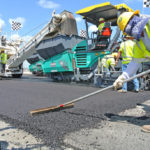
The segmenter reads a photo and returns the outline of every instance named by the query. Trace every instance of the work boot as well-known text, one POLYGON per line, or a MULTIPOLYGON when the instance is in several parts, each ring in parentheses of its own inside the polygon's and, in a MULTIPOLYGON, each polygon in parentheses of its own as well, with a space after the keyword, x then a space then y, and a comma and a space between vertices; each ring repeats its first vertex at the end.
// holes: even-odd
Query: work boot
POLYGON ((146 132, 150 132, 150 125, 143 125, 142 127, 142 131, 146 132))
POLYGON ((138 93, 140 91, 138 90, 134 90, 135 93, 138 93))
POLYGON ((132 90, 132 92, 138 93, 139 91, 139 89, 136 89, 132 90))
POLYGON ((121 90, 118 90, 119 93, 127 93, 127 90, 119 89, 121 90))

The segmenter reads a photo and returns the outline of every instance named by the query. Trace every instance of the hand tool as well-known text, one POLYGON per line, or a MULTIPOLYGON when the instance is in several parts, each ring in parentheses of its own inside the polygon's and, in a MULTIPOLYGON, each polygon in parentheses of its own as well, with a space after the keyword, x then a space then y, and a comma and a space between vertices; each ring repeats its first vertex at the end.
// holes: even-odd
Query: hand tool
MULTIPOLYGON (((59 105, 57 106, 55 106, 43 108, 32 110, 30 112, 31 115, 42 113, 44 113, 52 111, 56 111, 64 109, 73 107, 75 102, 81 101, 82 100, 88 97, 95 95, 104 91, 106 91, 110 89, 113 89, 114 86, 112 85, 105 88, 101 89, 100 89, 96 91, 80 97, 67 102, 59 105)), ((149 73, 150 73, 150 69, 146 71, 145 71, 134 76, 124 81, 124 82, 128 82, 134 79, 145 75, 149 73)))

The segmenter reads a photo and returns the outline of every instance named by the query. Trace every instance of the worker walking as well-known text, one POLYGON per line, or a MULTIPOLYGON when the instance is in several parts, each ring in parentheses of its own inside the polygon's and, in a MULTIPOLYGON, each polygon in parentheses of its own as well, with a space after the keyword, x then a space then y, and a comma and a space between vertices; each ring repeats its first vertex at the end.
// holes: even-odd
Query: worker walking
POLYGON ((2 68, 1 72, 4 73, 5 72, 5 68, 7 61, 7 55, 4 50, 3 48, 1 51, 1 60, 2 68))
MULTIPOLYGON (((116 59, 116 63, 115 63, 117 66, 118 62, 118 61, 121 55, 122 55, 122 72, 124 72, 127 68, 128 65, 131 61, 133 57, 133 53, 134 45, 135 44, 133 40, 133 37, 126 35, 124 38, 125 41, 124 41, 121 43, 119 51, 116 59)), ((139 92, 139 82, 137 78, 136 77, 133 81, 132 79, 134 86, 134 90, 135 92, 139 92)), ((118 92, 125 93, 127 92, 127 83, 124 83, 122 89, 120 90, 118 90, 118 92)), ((135 73, 134 75, 136 75, 135 73)))
MULTIPOLYGON (((133 54, 133 60, 129 64, 127 68, 118 78, 113 84, 115 89, 122 86, 124 81, 134 75, 140 67, 142 62, 150 61, 150 17, 145 17, 139 16, 139 10, 138 10, 134 12, 125 12, 121 14, 118 18, 117 23, 120 29, 125 33, 129 35, 134 37, 136 39, 133 54)), ((150 125, 144 125, 142 128, 143 131, 150 132, 150 125)))
POLYGON ((106 55, 102 60, 102 65, 104 69, 105 72, 106 70, 106 77, 110 77, 111 73, 110 74, 110 70, 115 71, 115 60, 117 56, 118 53, 113 53, 109 55, 106 55))

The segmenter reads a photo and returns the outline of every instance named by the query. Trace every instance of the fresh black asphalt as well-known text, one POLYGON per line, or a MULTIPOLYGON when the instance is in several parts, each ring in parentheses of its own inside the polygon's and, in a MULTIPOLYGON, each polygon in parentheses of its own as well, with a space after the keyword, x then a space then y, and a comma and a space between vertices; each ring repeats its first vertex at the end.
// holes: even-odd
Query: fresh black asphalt
POLYGON ((63 103, 87 94, 94 91, 99 89, 86 85, 87 86, 72 84, 58 83, 54 83, 44 78, 37 78, 23 77, 25 78, 14 80, 12 79, 0 81, 0 118, 5 121, 10 123, 16 127, 24 130, 43 140, 45 144, 49 145, 52 148, 59 147, 62 142, 63 137, 68 133, 79 130, 83 128, 90 128, 94 127, 104 119, 106 119, 105 116, 106 113, 117 113, 127 109, 135 107, 137 103, 141 103, 146 100, 150 99, 150 91, 146 91, 138 93, 131 92, 125 93, 118 93, 115 91, 110 90, 96 95, 83 100, 79 102, 75 103, 74 108, 67 109, 55 112, 51 112, 43 114, 32 116, 29 113, 30 110, 62 104, 63 103))

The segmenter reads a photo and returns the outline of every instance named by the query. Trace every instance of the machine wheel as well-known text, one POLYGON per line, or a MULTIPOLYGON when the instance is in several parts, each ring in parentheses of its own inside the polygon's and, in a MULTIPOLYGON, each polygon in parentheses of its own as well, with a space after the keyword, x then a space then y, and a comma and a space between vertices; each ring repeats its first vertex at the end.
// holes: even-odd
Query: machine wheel
POLYGON ((15 78, 21 78, 22 76, 22 74, 13 74, 12 77, 15 78))

